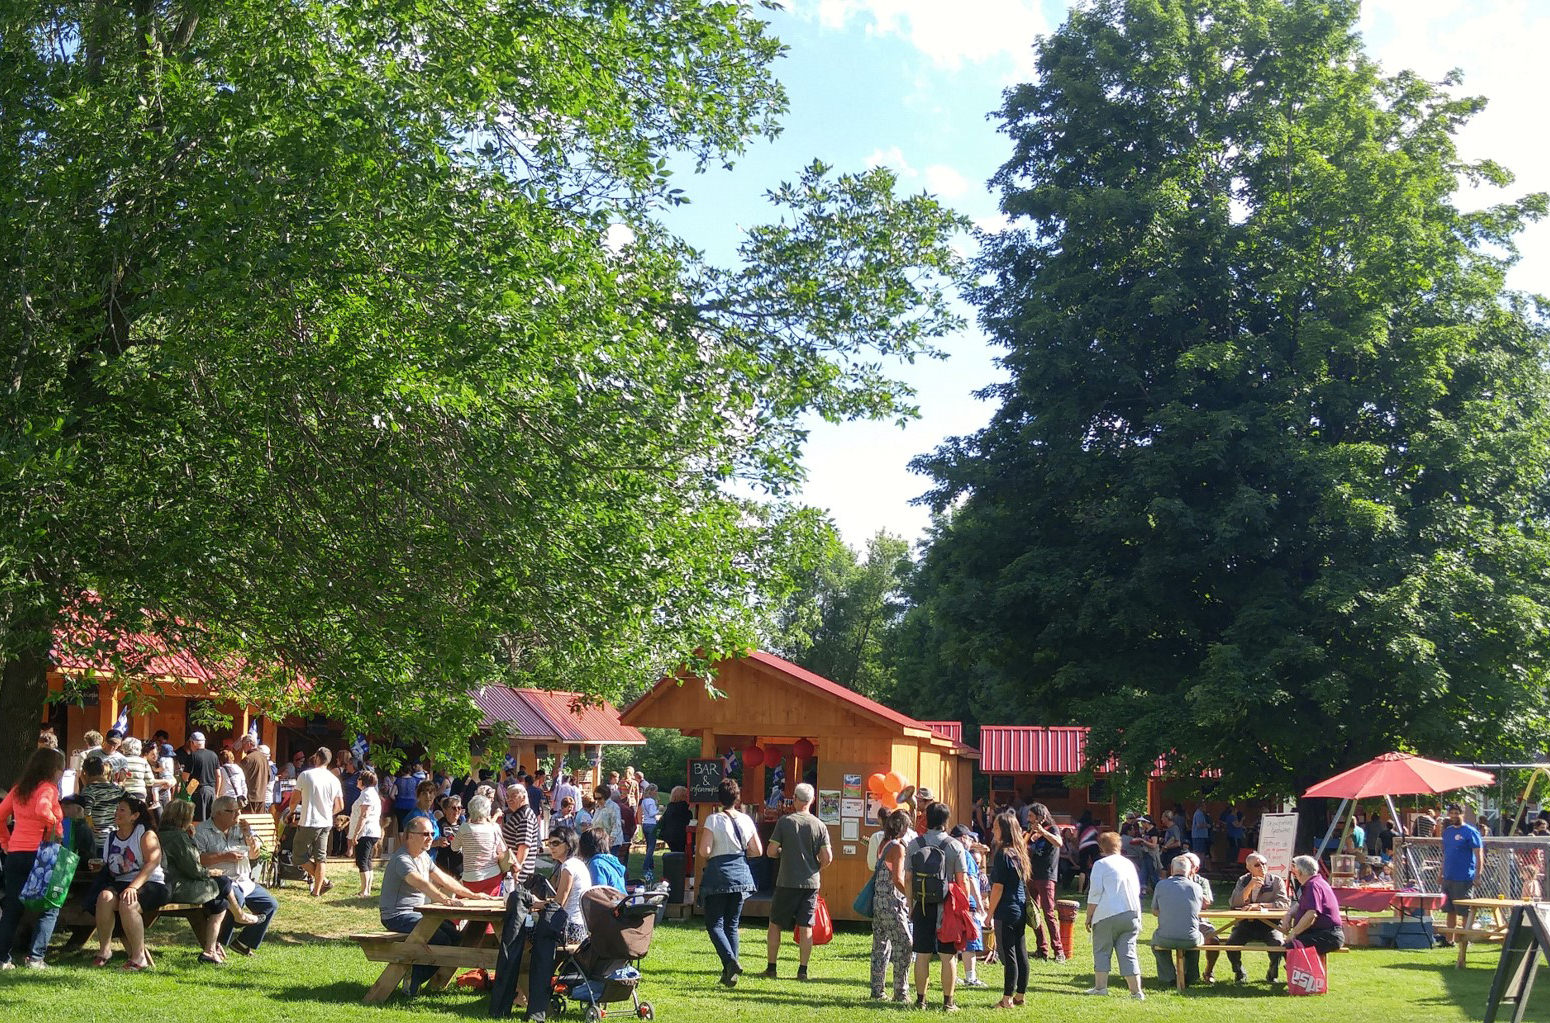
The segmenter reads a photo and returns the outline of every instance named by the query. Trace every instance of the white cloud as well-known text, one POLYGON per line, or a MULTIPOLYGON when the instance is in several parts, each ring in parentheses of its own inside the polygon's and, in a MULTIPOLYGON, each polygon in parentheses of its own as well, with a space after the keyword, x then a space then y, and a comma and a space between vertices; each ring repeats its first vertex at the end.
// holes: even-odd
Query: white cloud
POLYGON ((603 237, 603 245, 606 251, 613 255, 617 255, 621 253, 636 240, 636 234, 627 224, 616 222, 609 225, 603 237))
POLYGON ((978 63, 1009 58, 1020 63, 1030 63, 1030 48, 1036 35, 1048 30, 1036 0, 910 0, 802 0, 791 5, 796 13, 832 29, 844 29, 854 20, 864 23, 868 35, 895 35, 907 40, 939 66, 956 69, 965 62, 978 63))
POLYGON ((920 172, 911 166, 906 159, 900 147, 896 145, 885 149, 878 149, 868 156, 865 161, 868 168, 886 167, 892 170, 902 179, 919 177, 920 172))
POLYGON ((940 164, 927 166, 924 172, 925 182, 929 192, 945 198, 955 198, 967 192, 970 186, 966 178, 951 166, 940 164))

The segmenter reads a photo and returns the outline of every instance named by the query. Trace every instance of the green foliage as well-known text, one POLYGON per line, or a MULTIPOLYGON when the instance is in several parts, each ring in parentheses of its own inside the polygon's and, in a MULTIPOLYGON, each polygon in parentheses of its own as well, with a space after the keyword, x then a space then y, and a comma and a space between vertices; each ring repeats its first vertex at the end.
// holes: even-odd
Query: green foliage
POLYGON ((887 174, 837 175, 817 162, 771 196, 772 224, 751 229, 736 266, 712 267, 652 218, 684 197, 665 171, 670 153, 723 163, 775 127, 785 99, 768 68, 781 49, 748 6, 698 0, 451 2, 430 5, 229 3, 9 5, 0 19, 0 529, 0 714, 36 715, 51 633, 64 614, 157 633, 230 667, 232 693, 271 706, 306 704, 361 730, 452 746, 475 729, 470 689, 493 679, 614 695, 626 680, 749 644, 764 593, 781 591, 798 514, 730 494, 782 494, 794 482, 798 418, 908 415, 908 393, 882 370, 882 358, 914 358, 955 325, 944 293, 962 274, 946 242, 964 222, 925 197, 898 198, 887 174), (603 244, 611 224, 635 233, 623 248, 603 244))
POLYGON ((881 530, 868 541, 864 557, 845 545, 830 525, 820 557, 786 600, 777 608, 769 628, 768 649, 806 668, 880 701, 891 698, 894 687, 892 659, 896 631, 904 610, 901 585, 911 566, 907 541, 881 530))
POLYGON ((623 772, 626 766, 633 766, 660 789, 659 802, 665 804, 673 786, 684 784, 687 776, 687 759, 700 756, 701 742, 697 736, 685 736, 673 729, 643 728, 647 742, 644 747, 609 746, 605 748, 603 762, 604 772, 616 770, 623 772))
POLYGON ((990 426, 919 461, 938 480, 932 503, 954 513, 939 525, 920 574, 909 624, 932 648, 921 660, 1015 719, 1093 725, 1092 761, 1111 751, 1137 771, 1164 753, 1186 777, 1202 767, 1226 767, 1231 788, 1283 791, 1403 743, 1429 755, 1509 759, 1541 748, 1546 715, 1547 540, 1547 332, 1541 302, 1504 290, 1516 231, 1547 210, 1542 194, 1468 213, 1453 200, 1462 179, 1510 182, 1500 166, 1462 162, 1452 139, 1484 102, 1404 72, 1387 77, 1361 53, 1355 2, 1097 0, 1040 43, 1037 81, 1008 90, 1002 116, 1014 153, 996 177, 1014 229, 990 242, 978 304, 1011 373, 990 426))

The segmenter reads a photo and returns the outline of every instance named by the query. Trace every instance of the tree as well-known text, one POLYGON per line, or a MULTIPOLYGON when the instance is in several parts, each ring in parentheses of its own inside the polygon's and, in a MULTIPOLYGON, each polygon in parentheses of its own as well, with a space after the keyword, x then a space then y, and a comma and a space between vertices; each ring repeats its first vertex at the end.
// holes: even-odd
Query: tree
POLYGON ((908 542, 881 530, 868 541, 864 559, 843 542, 830 524, 826 544, 809 573, 797 577, 796 588, 775 613, 768 645, 773 651, 811 671, 841 683, 871 698, 886 702, 892 695, 894 682, 890 659, 893 635, 903 611, 901 585, 910 567, 908 542))
MULTIPOLYGON (((360 729, 455 745, 474 730, 470 688, 492 678, 611 693, 622 679, 748 644, 763 595, 781 593, 788 515, 774 504, 796 477, 797 418, 906 417, 910 395, 884 371, 884 359, 923 356, 954 323, 946 293, 961 271, 947 242, 963 221, 926 197, 896 197, 888 174, 837 175, 817 161, 771 194, 772 222, 748 230, 735 265, 714 266, 661 226, 659 213, 685 198, 665 170, 670 154, 726 163, 775 127, 785 99, 768 68, 781 49, 749 7, 703 0, 538 0, 398 6, 139 1, 8 7, 0 24, 0 626, 0 716, 24 721, 40 713, 52 634, 64 622, 150 631, 233 668, 233 694, 272 706, 302 699, 360 729)), ((0 747, 0 779, 14 776, 25 747, 0 747)))
POLYGON ((931 502, 954 513, 925 555, 917 601, 931 610, 939 648, 988 673, 986 701, 1021 717, 1092 725, 1091 763, 1112 753, 1137 772, 1162 753, 1182 775, 1222 766, 1234 788, 1290 792, 1322 774, 1392 748, 1493 759, 1538 749, 1546 714, 1547 333, 1542 302, 1504 289, 1516 231, 1547 210, 1543 194, 1468 213, 1454 199, 1462 179, 1509 184, 1502 167, 1461 161, 1453 137, 1484 102, 1405 72, 1387 76, 1364 55, 1354 27, 1359 5, 1345 0, 1097 0, 1038 45, 1038 81, 1009 89, 1001 115, 1014 152, 995 178, 1014 228, 990 243, 977 304, 1010 372, 990 425, 919 460, 938 482, 931 502))

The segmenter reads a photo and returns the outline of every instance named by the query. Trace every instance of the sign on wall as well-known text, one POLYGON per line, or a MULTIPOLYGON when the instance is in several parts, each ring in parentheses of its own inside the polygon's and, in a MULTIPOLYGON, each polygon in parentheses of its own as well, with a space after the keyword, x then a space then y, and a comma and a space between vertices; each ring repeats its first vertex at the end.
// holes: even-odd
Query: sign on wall
POLYGON ((1257 851, 1267 859, 1267 871, 1288 879, 1290 875, 1297 829, 1298 813, 1285 814, 1263 814, 1260 820, 1259 842, 1257 851))

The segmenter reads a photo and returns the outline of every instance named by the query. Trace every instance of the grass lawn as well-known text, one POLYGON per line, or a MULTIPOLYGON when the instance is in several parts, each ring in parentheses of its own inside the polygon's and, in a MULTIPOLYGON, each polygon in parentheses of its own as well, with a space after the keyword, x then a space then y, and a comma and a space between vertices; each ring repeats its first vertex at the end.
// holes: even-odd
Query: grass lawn
MULTIPOLYGON (((261 954, 217 967, 199 966, 186 922, 172 919, 157 923, 150 934, 159 961, 156 971, 137 975, 89 967, 90 952, 68 956, 53 953, 51 970, 0 972, 0 1021, 119 1022, 137 1016, 165 1023, 320 1021, 486 1018, 484 995, 458 987, 409 999, 396 993, 386 1006, 365 1008, 360 999, 380 970, 340 935, 379 929, 374 901, 347 897, 355 876, 341 868, 333 871, 339 886, 322 900, 311 900, 293 883, 278 892, 282 907, 261 954)), ((1292 998, 1262 982, 1265 958, 1249 954, 1245 968, 1261 981, 1238 987, 1226 982, 1180 995, 1149 980, 1145 1005, 1114 995, 1102 1000, 1077 994, 1092 983, 1089 947, 1078 929, 1077 957, 1067 964, 1035 963, 1024 1018, 1059 1018, 1062 1023, 1122 1019, 1233 1023, 1326 1020, 1353 1015, 1365 1020, 1446 1022, 1480 1019, 1498 955, 1497 946, 1479 947, 1463 972, 1453 968, 1453 951, 1406 952, 1360 949, 1332 958, 1332 993, 1322 998, 1292 998)), ((868 997, 869 931, 844 925, 831 945, 815 950, 810 983, 748 977, 732 992, 714 983, 719 967, 698 919, 659 926, 640 991, 667 1023, 721 1023, 726 1020, 833 1023, 914 1017, 906 1008, 871 1003, 868 997)), ((981 970, 991 989, 959 991, 965 1017, 1001 1018, 987 1008, 999 996, 1000 966, 981 970)), ((743 929, 743 961, 750 970, 763 969, 764 932, 757 922, 743 929)), ((1550 1023, 1549 980, 1532 1001, 1529 1018, 1550 1023)), ((783 950, 782 975, 794 975, 795 949, 783 950)))

